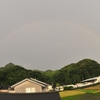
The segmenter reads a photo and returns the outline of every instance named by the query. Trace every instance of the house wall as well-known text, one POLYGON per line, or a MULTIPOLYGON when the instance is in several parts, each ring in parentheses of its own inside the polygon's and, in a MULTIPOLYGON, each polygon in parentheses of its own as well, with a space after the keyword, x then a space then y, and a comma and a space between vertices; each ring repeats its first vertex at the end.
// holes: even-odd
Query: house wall
POLYGON ((36 91, 33 92, 42 92, 42 87, 39 85, 38 85, 35 83, 28 81, 26 81, 20 84, 14 88, 15 93, 29 93, 31 92, 26 92, 26 90, 30 88, 36 91))
POLYGON ((48 88, 47 87, 43 87, 42 90, 44 92, 48 91, 48 88))
POLYGON ((47 87, 47 91, 52 91, 53 90, 52 85, 48 85, 47 87))
POLYGON ((2 90, 1 88, 0 93, 8 93, 8 90, 2 90))

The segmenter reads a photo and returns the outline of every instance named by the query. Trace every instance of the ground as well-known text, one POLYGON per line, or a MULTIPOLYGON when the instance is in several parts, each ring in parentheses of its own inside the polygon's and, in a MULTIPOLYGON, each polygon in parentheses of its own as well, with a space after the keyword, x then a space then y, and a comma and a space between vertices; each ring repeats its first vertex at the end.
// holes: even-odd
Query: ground
POLYGON ((72 90, 64 91, 59 93, 61 98, 61 100, 100 100, 100 85, 95 85, 97 86, 93 86, 86 88, 82 89, 72 90))

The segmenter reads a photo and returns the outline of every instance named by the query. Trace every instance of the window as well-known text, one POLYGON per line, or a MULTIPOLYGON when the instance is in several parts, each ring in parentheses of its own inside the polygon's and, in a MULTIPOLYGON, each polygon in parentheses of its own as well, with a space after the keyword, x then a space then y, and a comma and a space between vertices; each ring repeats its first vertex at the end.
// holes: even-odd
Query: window
POLYGON ((35 88, 31 87, 33 88, 25 88, 26 93, 30 93, 35 92, 35 88))

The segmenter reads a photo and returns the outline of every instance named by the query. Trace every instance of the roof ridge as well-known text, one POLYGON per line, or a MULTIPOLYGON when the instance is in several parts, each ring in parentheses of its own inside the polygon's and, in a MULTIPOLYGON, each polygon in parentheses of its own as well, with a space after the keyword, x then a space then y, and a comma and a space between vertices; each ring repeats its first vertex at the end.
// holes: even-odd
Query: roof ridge
POLYGON ((31 80, 42 83, 43 84, 50 85, 46 83, 36 79, 30 78, 31 80))

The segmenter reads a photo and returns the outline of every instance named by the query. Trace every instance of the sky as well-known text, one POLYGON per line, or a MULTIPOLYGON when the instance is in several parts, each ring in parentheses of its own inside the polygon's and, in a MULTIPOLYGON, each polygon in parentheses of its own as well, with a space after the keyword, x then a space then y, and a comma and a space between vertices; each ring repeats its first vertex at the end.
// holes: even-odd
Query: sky
POLYGON ((57 70, 69 64, 78 62, 79 61, 86 58, 92 59, 100 63, 100 9, 100 0, 0 0, 0 67, 2 67, 11 62, 17 65, 23 66, 24 68, 28 69, 47 70, 49 69, 53 70, 57 70))

